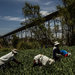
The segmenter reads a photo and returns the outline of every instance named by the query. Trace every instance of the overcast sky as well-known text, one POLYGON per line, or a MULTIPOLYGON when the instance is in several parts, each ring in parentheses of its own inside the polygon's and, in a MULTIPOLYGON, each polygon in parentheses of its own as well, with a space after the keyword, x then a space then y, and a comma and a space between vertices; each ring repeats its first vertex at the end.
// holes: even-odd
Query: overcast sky
POLYGON ((53 12, 56 11, 56 7, 57 5, 61 5, 62 4, 61 0, 0 0, 0 35, 3 35, 15 29, 20 27, 21 25, 20 24, 23 20, 24 22, 24 17, 22 11, 23 5, 24 7, 25 2, 29 2, 33 4, 38 4, 39 5, 41 9, 40 13, 43 13, 41 14, 45 16, 48 15, 48 14, 53 12))

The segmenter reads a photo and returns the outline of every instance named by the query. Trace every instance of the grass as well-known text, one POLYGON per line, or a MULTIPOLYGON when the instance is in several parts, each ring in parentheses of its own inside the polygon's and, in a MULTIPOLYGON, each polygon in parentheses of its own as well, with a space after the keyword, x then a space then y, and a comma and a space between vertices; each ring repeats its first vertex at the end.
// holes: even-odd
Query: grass
MULTIPOLYGON (((10 64, 11 62, 12 67, 8 67, 8 64, 5 69, 0 69, 0 75, 74 75, 75 73, 75 49, 74 51, 75 47, 75 46, 71 47, 63 47, 68 51, 72 53, 73 54, 69 57, 64 58, 63 56, 60 62, 59 61, 51 65, 45 67, 41 67, 37 66, 33 68, 32 66, 33 62, 33 60, 34 56, 40 53, 45 55, 51 58, 52 58, 52 48, 42 49, 34 49, 24 50, 20 50, 18 51, 18 55, 16 57, 17 60, 21 61, 23 65, 18 65, 11 61, 10 64)), ((0 50, 0 56, 1 56, 11 51, 8 49, 4 49, 6 50, 0 50)))

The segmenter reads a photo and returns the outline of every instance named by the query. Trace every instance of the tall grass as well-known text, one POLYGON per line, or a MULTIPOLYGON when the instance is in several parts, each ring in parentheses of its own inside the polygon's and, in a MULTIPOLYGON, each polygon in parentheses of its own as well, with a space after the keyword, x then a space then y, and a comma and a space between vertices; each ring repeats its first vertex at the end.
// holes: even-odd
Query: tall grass
MULTIPOLYGON (((34 56, 40 53, 52 58, 52 48, 42 49, 32 49, 20 50, 18 51, 18 55, 16 57, 17 60, 21 61, 23 65, 18 65, 13 62, 10 62, 12 66, 13 67, 8 67, 8 64, 5 69, 0 69, 0 75, 74 75, 75 73, 75 49, 74 51, 75 47, 75 46, 71 47, 64 47, 65 49, 69 49, 66 51, 69 51, 73 54, 69 57, 64 58, 63 56, 60 62, 58 61, 51 65, 45 67, 41 67, 37 66, 33 68, 32 66, 33 64, 33 60, 34 56)), ((8 52, 4 51, 0 51, 0 55, 2 55, 8 52)))

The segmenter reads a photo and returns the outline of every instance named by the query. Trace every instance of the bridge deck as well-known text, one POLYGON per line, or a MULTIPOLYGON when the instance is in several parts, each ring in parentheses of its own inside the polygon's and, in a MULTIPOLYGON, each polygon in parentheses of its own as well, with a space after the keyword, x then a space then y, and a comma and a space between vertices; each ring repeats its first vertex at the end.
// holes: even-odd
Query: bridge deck
MULTIPOLYGON (((33 21, 32 23, 30 23, 25 26, 19 28, 6 34, 0 37, 0 38, 4 38, 5 37, 18 32, 26 29, 27 28, 29 28, 36 25, 35 24, 33 21)), ((58 16, 59 11, 55 11, 57 12, 54 12, 42 18, 46 19, 43 21, 45 22, 52 19, 53 18, 58 16)), ((39 21, 40 23, 40 20, 36 20, 39 21)))

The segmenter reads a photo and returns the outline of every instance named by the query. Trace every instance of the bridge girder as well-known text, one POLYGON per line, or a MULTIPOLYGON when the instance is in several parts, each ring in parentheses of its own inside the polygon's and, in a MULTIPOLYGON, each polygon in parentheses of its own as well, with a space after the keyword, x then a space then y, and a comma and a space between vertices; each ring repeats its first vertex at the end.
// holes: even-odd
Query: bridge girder
MULTIPOLYGON (((3 38, 13 34, 26 29, 31 27, 35 26, 36 21, 35 20, 35 24, 34 22, 30 23, 25 26, 19 28, 8 33, 2 36, 0 36, 0 38, 3 38)), ((56 17, 58 17, 58 15, 59 11, 55 11, 57 12, 54 12, 44 17, 42 18, 44 18, 44 22, 48 21, 56 17)), ((38 21, 40 22, 40 20, 37 20, 38 21)))

